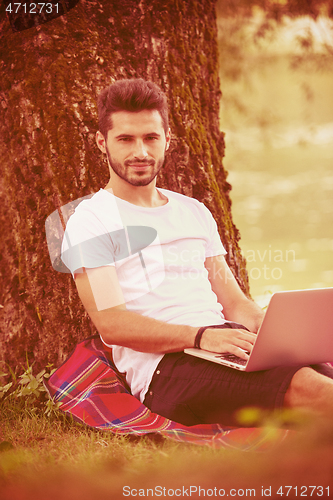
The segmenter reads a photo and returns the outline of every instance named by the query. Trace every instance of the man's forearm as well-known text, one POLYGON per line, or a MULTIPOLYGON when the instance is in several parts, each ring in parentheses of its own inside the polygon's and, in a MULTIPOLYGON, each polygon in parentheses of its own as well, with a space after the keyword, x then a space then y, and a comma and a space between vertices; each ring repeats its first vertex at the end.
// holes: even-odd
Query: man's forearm
POLYGON ((110 265, 95 269, 88 269, 75 275, 75 280, 79 295, 85 308, 103 339, 107 344, 128 347, 141 352, 176 352, 188 347, 193 347, 196 333, 198 329, 184 325, 175 325, 153 319, 127 310, 118 281, 115 268, 110 265))
MULTIPOLYGON (((184 325, 178 325, 170 324, 140 315, 133 312, 119 309, 111 311, 101 311, 96 325, 104 341, 108 344, 114 344, 126 347, 142 352, 169 353, 182 351, 186 348, 193 347, 198 328, 184 325)), ((228 352, 248 359, 244 351, 251 351, 255 337, 255 333, 248 333, 243 330, 227 329, 208 329, 205 331, 202 343, 203 349, 215 352, 228 352)))
POLYGON ((93 321, 101 336, 106 343, 124 346, 142 352, 161 352, 165 353, 182 351, 186 348, 194 346, 194 341, 198 328, 185 325, 176 325, 157 320, 129 311, 122 309, 114 309, 112 310, 100 311, 91 315, 93 321))
MULTIPOLYGON (((168 353, 181 351, 194 345, 198 328, 185 325, 176 325, 153 319, 127 310, 123 300, 122 293, 114 293, 115 287, 110 287, 110 277, 112 282, 112 272, 115 279, 115 270, 111 266, 76 274, 75 279, 79 295, 87 311, 104 341, 110 345, 117 345, 127 347, 142 352, 168 353), (98 293, 93 294, 93 287, 97 288, 98 293), (104 296, 109 300, 102 300, 104 296)), ((203 348, 214 352, 230 352, 237 355, 244 356, 244 350, 250 351, 254 341, 255 334, 233 329, 208 329, 204 332, 203 348)), ((249 323, 244 325, 250 327, 249 323)))
POLYGON ((244 297, 244 302, 243 300, 241 304, 239 303, 233 308, 227 311, 222 311, 225 313, 226 319, 239 323, 247 327, 251 332, 256 333, 258 330, 263 320, 265 314, 263 310, 253 301, 244 297))

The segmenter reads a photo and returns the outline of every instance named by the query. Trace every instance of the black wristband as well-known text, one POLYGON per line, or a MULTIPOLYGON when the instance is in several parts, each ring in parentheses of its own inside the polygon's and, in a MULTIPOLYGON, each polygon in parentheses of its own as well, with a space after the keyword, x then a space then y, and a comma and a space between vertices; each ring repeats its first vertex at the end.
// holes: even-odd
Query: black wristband
POLYGON ((201 349, 200 344, 202 336, 204 332, 210 326, 203 326, 205 327, 200 327, 196 335, 194 343, 194 347, 200 349, 201 349))

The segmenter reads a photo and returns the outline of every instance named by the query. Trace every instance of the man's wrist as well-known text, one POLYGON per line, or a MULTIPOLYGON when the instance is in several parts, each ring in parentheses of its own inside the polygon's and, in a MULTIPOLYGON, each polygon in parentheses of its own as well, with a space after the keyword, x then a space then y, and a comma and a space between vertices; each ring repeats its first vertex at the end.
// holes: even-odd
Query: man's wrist
POLYGON ((203 326, 205 327, 200 327, 196 334, 194 342, 194 348, 201 349, 201 342, 202 336, 204 332, 210 326, 203 326))
POLYGON ((200 349, 201 348, 200 345, 201 339, 204 329, 205 328, 201 327, 196 334, 194 341, 194 348, 200 349))

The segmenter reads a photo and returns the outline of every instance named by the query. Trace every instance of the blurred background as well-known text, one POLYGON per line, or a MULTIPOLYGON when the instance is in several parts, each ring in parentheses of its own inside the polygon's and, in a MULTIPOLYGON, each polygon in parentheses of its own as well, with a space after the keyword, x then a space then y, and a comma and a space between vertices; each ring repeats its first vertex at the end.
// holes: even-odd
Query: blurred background
POLYGON ((226 154, 223 165, 229 172, 228 180, 232 184, 233 218, 241 234, 240 244, 247 261, 252 297, 264 306, 273 291, 333 286, 333 21, 321 16, 314 20, 309 17, 283 18, 278 22, 266 19, 260 10, 254 10, 252 16, 224 17, 217 8, 220 57, 220 75, 222 95, 220 114, 220 127, 226 134, 226 154))

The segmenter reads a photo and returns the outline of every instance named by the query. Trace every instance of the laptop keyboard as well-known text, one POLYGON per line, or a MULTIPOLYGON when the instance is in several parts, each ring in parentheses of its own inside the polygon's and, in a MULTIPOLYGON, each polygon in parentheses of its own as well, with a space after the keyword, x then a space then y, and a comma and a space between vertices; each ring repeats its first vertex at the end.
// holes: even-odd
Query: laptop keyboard
POLYGON ((247 364, 247 360, 244 359, 232 354, 225 354, 227 355, 222 354, 220 355, 216 355, 215 357, 219 359, 222 359, 227 361, 231 361, 240 365, 244 366, 247 364))

